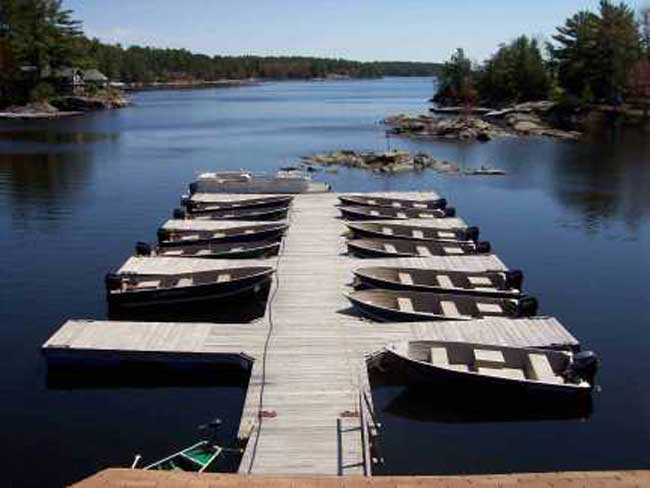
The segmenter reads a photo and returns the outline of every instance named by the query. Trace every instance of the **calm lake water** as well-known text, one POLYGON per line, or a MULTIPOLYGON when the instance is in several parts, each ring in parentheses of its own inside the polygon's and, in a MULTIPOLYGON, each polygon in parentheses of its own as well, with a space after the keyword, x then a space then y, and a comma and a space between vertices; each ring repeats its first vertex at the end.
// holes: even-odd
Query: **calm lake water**
POLYGON ((540 299, 543 313, 556 316, 589 348, 597 349, 603 360, 592 412, 580 415, 512 412, 493 408, 495 399, 487 398, 473 405, 451 405, 442 398, 417 398, 377 377, 372 391, 383 426, 382 450, 386 463, 379 471, 394 474, 471 473, 577 469, 650 468, 650 364, 648 352, 650 337, 650 251, 650 133, 617 130, 595 135, 590 143, 575 144, 545 139, 502 139, 484 144, 428 143, 386 138, 378 120, 390 113, 425 111, 432 87, 429 79, 387 79, 374 81, 273 83, 234 89, 143 93, 134 95, 135 107, 66 120, 0 124, 0 271, 4 284, 0 297, 0 409, 3 435, 3 478, 13 486, 55 486, 78 479, 106 466, 128 466, 137 452, 150 461, 196 440, 196 426, 219 416, 224 420, 223 437, 228 441, 236 432, 245 392, 246 378, 218 378, 207 385, 181 386, 175 382, 97 378, 49 379, 38 347, 68 318, 106 318, 102 274, 118 267, 131 252, 136 240, 153 240, 158 225, 169 216, 186 184, 201 170, 249 168, 270 171, 308 153, 341 148, 382 149, 387 146, 424 151, 467 168, 490 164, 509 170, 506 177, 460 177, 429 173, 383 176, 352 170, 315 175, 339 191, 436 189, 447 197, 469 223, 478 225, 507 265, 525 270, 527 290, 540 299))

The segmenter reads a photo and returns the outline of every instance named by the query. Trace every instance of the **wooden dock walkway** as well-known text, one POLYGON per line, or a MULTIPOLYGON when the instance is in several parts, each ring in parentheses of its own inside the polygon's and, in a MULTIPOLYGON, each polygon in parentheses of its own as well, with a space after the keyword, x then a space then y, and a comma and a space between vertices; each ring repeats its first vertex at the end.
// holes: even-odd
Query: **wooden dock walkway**
POLYGON ((508 487, 531 488, 642 488, 650 486, 650 471, 614 471, 538 473, 456 476, 383 476, 370 479, 359 477, 309 476, 244 476, 229 474, 202 474, 120 469, 108 469, 76 484, 72 488, 253 488, 421 488, 425 487, 448 488, 501 488, 508 487))
MULTIPOLYGON (((157 274, 204 270, 262 263, 277 267, 265 316, 252 324, 174 324, 110 323, 99 321, 69 321, 49 339, 43 348, 46 354, 91 357, 95 354, 177 354, 236 355, 241 353, 254 359, 239 432, 240 438, 249 439, 240 468, 241 474, 319 474, 330 475, 371 474, 368 444, 368 413, 372 408, 371 399, 367 402, 368 379, 365 357, 393 341, 417 338, 456 340, 513 345, 577 347, 578 342, 557 320, 550 318, 475 320, 461 323, 441 322, 398 324, 375 324, 352 314, 344 293, 351 291, 352 269, 370 262, 346 256, 345 223, 339 216, 336 193, 296 195, 288 219, 289 227, 279 256, 262 260, 218 260, 182 258, 130 258, 119 271, 157 274)), ((372 259, 372 265, 401 265, 482 271, 505 269, 505 265, 494 255, 389 259, 372 259)), ((217 222, 171 220, 164 225, 167 229, 213 228, 217 222)), ((464 226, 462 219, 444 219, 448 226, 464 226)), ((400 193, 401 198, 414 197, 400 193)))

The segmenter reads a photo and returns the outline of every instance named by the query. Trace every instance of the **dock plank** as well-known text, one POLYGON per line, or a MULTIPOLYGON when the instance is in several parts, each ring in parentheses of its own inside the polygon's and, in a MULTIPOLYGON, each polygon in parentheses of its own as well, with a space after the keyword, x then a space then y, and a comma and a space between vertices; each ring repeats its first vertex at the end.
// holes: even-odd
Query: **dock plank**
MULTIPOLYGON (((45 354, 90 355, 107 351, 129 355, 146 354, 205 355, 211 357, 244 355, 254 359, 238 436, 249 440, 240 467, 241 474, 369 474, 369 467, 363 464, 369 453, 361 435, 366 407, 360 407, 360 393, 370 391, 365 358, 378 352, 391 342, 416 339, 447 340, 521 346, 554 346, 577 347, 578 341, 554 318, 515 319, 495 318, 462 322, 438 322, 379 324, 350 314, 350 304, 344 295, 352 290, 353 270, 363 266, 397 266, 446 270, 493 271, 508 269, 494 254, 470 256, 366 259, 346 255, 346 226, 336 206, 338 199, 335 193, 295 195, 287 221, 290 225, 278 257, 252 260, 222 260, 163 257, 130 257, 118 272, 165 274, 203 271, 243 266, 272 265, 276 270, 265 317, 253 324, 192 324, 84 321, 67 321, 43 346, 45 354)), ((166 229, 215 229, 244 225, 240 222, 171 220, 163 224, 166 229)), ((379 196, 430 199, 438 197, 432 193, 375 193, 379 196)), ((452 226, 465 225, 463 219, 439 219, 452 226)), ((413 225, 430 225, 434 223, 420 220, 406 222, 413 225)))

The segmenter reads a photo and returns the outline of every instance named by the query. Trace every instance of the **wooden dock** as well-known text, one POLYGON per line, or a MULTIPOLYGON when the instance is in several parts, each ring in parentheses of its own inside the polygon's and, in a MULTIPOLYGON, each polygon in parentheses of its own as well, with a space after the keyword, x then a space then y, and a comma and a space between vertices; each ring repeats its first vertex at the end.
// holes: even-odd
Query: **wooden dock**
MULTIPOLYGON (((160 274, 203 270, 263 263, 277 268, 264 317, 249 325, 214 324, 110 323, 99 321, 69 321, 43 345, 45 355, 92 358, 96 354, 138 357, 173 354, 237 356, 254 359, 239 432, 240 438, 249 440, 239 469, 242 474, 282 474, 371 475, 369 435, 373 433, 371 418, 372 405, 365 358, 389 343, 407 339, 462 340, 503 345, 577 347, 579 342, 554 318, 509 319, 501 318, 463 322, 434 322, 399 324, 376 324, 353 315, 344 293, 351 291, 352 269, 370 262, 346 256, 345 223, 339 216, 336 193, 296 195, 288 219, 290 225, 278 257, 246 261, 172 258, 130 258, 119 271, 160 274)), ((373 265, 393 265, 479 271, 507 269, 495 255, 371 260, 373 265)), ((172 220, 163 225, 169 229, 205 228, 224 224, 217 222, 172 220)), ((461 219, 444 219, 449 227, 466 225, 461 219)), ((398 195, 403 198, 434 198, 432 194, 398 195)))
POLYGON ((448 488, 500 488, 509 487, 532 488, 639 488, 650 486, 650 471, 613 471, 537 473, 459 476, 384 476, 368 479, 360 477, 308 476, 244 476, 228 474, 202 474, 120 469, 108 469, 76 484, 72 488, 253 488, 421 488, 425 487, 448 488))

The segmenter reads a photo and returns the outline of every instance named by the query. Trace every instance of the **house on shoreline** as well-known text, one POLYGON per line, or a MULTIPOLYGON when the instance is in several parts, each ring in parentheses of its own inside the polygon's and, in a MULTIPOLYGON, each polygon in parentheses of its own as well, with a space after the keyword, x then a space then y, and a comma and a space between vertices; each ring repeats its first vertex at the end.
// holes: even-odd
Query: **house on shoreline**
POLYGON ((42 80, 49 82, 54 86, 58 93, 64 94, 81 95, 85 94, 87 91, 95 89, 103 89, 109 86, 109 78, 96 69, 89 69, 85 70, 73 67, 62 67, 52 70, 48 73, 43 73, 42 80))

